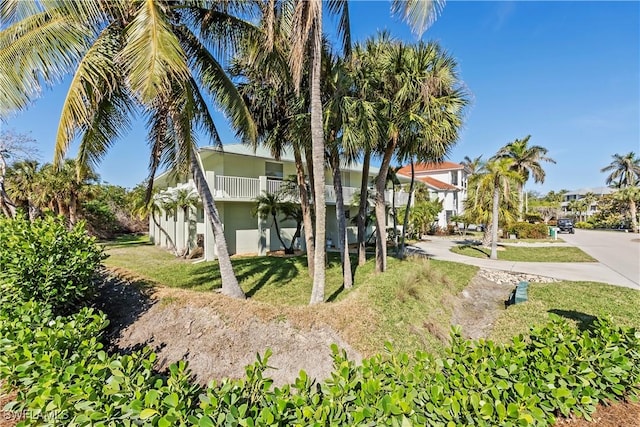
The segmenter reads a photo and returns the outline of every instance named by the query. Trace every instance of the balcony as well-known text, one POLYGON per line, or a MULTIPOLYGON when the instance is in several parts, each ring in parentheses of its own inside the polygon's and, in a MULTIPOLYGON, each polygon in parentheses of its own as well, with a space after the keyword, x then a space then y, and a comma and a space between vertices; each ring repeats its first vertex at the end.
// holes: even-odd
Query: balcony
MULTIPOLYGON (((281 180, 273 179, 263 176, 256 178, 217 175, 213 172, 207 171, 207 179, 211 191, 216 201, 252 201, 264 191, 272 193, 279 191, 283 183, 281 180)), ((343 187, 343 195, 345 204, 349 206, 360 191, 360 187, 343 187)), ((327 204, 335 204, 336 200, 335 190, 331 184, 325 187, 325 199, 327 204)), ((396 206, 399 207, 406 204, 408 196, 407 192, 396 192, 396 206)), ((387 204, 391 204, 392 191, 388 189, 385 193, 385 199, 387 204)))

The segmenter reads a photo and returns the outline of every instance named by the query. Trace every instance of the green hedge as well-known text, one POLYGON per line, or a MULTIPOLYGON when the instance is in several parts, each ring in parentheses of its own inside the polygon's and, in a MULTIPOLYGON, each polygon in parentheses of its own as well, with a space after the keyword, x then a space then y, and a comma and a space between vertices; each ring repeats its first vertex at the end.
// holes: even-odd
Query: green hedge
POLYGON ((594 229, 594 225, 593 224, 589 222, 582 221, 580 222, 575 223, 575 227, 581 229, 594 229))
POLYGON ((2 298, 9 303, 17 304, 34 299, 49 304, 56 312, 71 312, 84 303, 93 293, 93 280, 97 269, 104 257, 103 251, 99 248, 94 239, 87 235, 81 222, 69 231, 62 218, 49 217, 31 222, 23 217, 14 219, 0 218, 0 290, 2 298))
POLYGON ((508 227, 508 234, 515 234, 518 238, 523 239, 544 239, 548 237, 548 228, 546 224, 542 223, 537 224, 533 224, 526 222, 518 222, 508 227))
POLYGON ((348 359, 334 347, 335 368, 329 380, 319 383, 310 380, 303 371, 294 383, 277 389, 265 375, 269 353, 248 368, 243 380, 227 380, 204 387, 192 384, 184 362, 173 364, 165 376, 153 372, 155 353, 138 351, 130 355, 108 355, 97 338, 107 322, 104 315, 86 308, 69 317, 56 317, 42 304, 31 302, 0 314, 0 381, 18 391, 18 400, 7 409, 29 414, 23 425, 78 425, 148 425, 159 426, 192 425, 266 426, 277 425, 429 425, 438 426, 461 425, 551 425, 558 414, 577 413, 588 418, 599 401, 638 394, 640 381, 640 334, 632 329, 617 327, 606 321, 597 321, 593 329, 581 332, 556 317, 548 326, 531 330, 530 338, 516 337, 510 345, 497 345, 489 341, 468 342, 456 334, 445 358, 437 359, 423 352, 412 357, 392 352, 365 360, 359 366, 348 359))

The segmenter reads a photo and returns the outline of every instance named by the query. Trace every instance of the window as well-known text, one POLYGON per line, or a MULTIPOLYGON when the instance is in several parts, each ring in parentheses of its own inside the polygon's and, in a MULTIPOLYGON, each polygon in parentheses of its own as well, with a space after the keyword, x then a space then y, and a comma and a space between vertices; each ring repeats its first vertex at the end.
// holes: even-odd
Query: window
POLYGON ((452 171, 451 174, 451 184, 454 185, 458 185, 458 172, 456 171, 452 171))
POLYGON ((265 175, 270 178, 281 179, 283 179, 283 164, 279 163, 269 162, 265 162, 265 175))
POLYGON ((200 223, 204 222, 204 208, 202 207, 198 207, 197 210, 197 214, 196 221, 200 223))

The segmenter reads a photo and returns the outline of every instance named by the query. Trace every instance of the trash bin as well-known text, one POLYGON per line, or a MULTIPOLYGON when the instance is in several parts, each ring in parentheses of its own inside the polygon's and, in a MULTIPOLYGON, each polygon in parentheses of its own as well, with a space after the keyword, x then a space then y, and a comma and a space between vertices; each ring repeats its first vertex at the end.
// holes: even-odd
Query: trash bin
POLYGON ((557 228, 553 227, 550 227, 549 229, 549 233, 550 237, 552 240, 556 240, 557 238, 557 228))

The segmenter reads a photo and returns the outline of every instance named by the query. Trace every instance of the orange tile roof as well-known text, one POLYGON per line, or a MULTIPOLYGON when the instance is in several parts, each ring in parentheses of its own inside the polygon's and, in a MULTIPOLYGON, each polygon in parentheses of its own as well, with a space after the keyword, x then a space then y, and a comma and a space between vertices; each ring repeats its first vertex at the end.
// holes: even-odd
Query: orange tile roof
MULTIPOLYGON (((415 163, 414 168, 415 173, 421 173, 433 171, 452 170, 459 170, 464 169, 464 166, 460 164, 452 162, 444 161, 445 162, 433 163, 415 163)), ((411 176, 411 169, 410 164, 399 169, 397 173, 408 176, 411 176)))
POLYGON ((427 177, 423 176, 424 177, 416 177, 416 179, 422 182, 435 189, 439 190, 458 191, 459 188, 455 186, 436 179, 431 177, 427 177))

